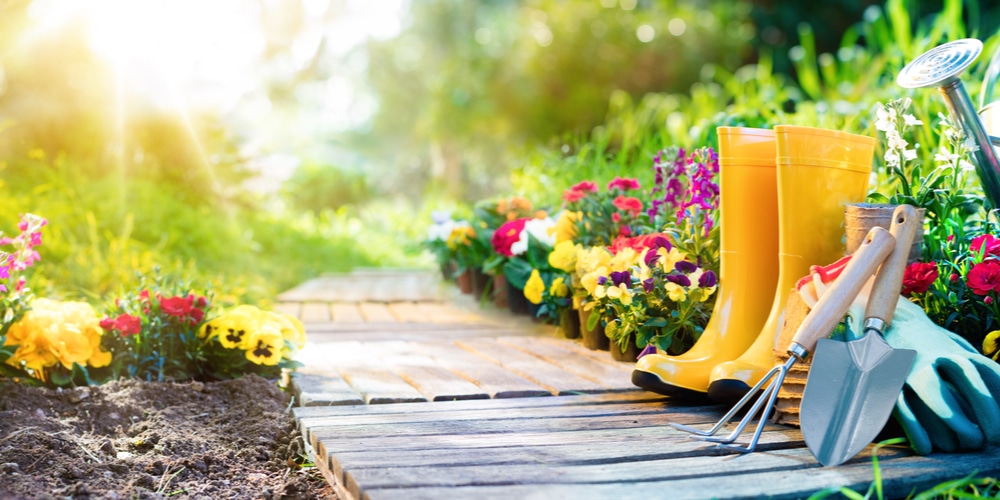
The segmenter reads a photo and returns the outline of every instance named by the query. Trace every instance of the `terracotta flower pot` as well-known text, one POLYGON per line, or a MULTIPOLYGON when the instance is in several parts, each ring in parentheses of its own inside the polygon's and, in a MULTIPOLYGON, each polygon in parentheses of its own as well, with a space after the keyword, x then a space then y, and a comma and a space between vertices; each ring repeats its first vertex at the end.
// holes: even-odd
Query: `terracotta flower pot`
POLYGON ((506 285, 508 307, 511 312, 517 314, 529 314, 529 302, 525 297, 522 289, 518 289, 507 280, 506 285))
POLYGON ((471 274, 472 293, 477 299, 481 299, 487 291, 490 284, 489 276, 484 273, 481 268, 470 268, 471 274))
POLYGON ((579 311, 580 329, 582 342, 585 347, 592 350, 609 350, 610 341, 604 332, 604 328, 599 320, 597 324, 593 330, 587 330, 587 322, 593 311, 585 311, 581 308, 579 311))
POLYGON ((470 269, 466 269, 466 270, 459 274, 458 275, 456 281, 461 293, 465 294, 469 294, 473 293, 472 273, 470 269))
POLYGON ((571 308, 567 308, 560 311, 559 316, 559 328, 565 338, 572 339, 579 338, 581 329, 580 326, 580 318, 577 310, 571 308))
POLYGON ((635 363, 641 350, 641 349, 635 346, 635 337, 630 335, 627 341, 627 345, 624 353, 619 345, 613 343, 609 348, 612 358, 617 361, 635 363))
POLYGON ((496 307, 501 308, 508 308, 508 297, 507 280, 503 274, 500 274, 493 277, 493 300, 496 307))

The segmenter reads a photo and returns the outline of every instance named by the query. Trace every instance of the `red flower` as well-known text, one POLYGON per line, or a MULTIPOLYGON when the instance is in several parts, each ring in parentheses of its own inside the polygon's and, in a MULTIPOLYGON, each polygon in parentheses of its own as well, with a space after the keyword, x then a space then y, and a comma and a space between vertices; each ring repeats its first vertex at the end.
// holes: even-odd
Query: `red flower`
POLYGON ((573 189, 568 190, 564 191, 563 198, 566 202, 573 203, 582 199, 587 196, 586 192, 580 191, 573 189))
POLYGON ((1000 256, 1000 240, 989 234, 983 234, 973 239, 970 245, 970 251, 977 253, 984 249, 984 256, 1000 256))
POLYGON ((570 188, 571 190, 583 193, 590 192, 597 192, 598 189, 595 183, 591 181, 581 181, 570 188))
POLYGON ((141 319, 137 316, 133 316, 126 314, 121 314, 115 321, 114 329, 118 331, 123 336, 129 336, 138 334, 141 329, 141 319))
POLYGON ((627 197, 620 195, 613 201, 613 205, 620 210, 628 212, 634 216, 642 211, 643 205, 641 201, 633 197, 627 197))
POLYGON ((914 262, 906 267, 904 273, 901 294, 908 297, 915 293, 922 293, 926 292, 930 285, 938 278, 939 274, 936 263, 932 262, 925 263, 921 262, 914 262))
POLYGON ((615 179, 608 184, 607 189, 610 191, 617 189, 623 191, 638 190, 640 189, 640 185, 637 179, 633 178, 628 179, 624 179, 619 177, 615 177, 615 179))
POLYGON ((194 299, 194 295, 189 295, 186 297, 177 296, 169 298, 161 298, 159 302, 162 311, 169 315, 179 318, 185 318, 190 314, 193 307, 194 299))
POLYGON ((511 249, 512 244, 518 241, 526 223, 530 219, 524 218, 507 222, 503 224, 495 231, 491 241, 492 246, 497 253, 503 256, 509 257, 513 256, 511 249))
POLYGON ((142 290, 139 295, 139 298, 144 301, 149 301, 150 299, 150 294, 148 290, 142 290))
POLYGON ((972 291, 978 295, 987 295, 993 291, 1000 291, 1000 262, 993 260, 988 260, 975 265, 970 269, 967 279, 967 284, 972 291))
POLYGON ((619 213, 615 212, 616 213, 613 213, 611 217, 613 222, 616 223, 620 222, 621 220, 621 216, 619 213))
POLYGON ((109 331, 113 329, 115 325, 115 321, 109 317, 106 317, 99 322, 99 326, 105 331, 109 331))
POLYGON ((637 253, 642 254, 647 249, 657 249, 664 247, 670 249, 671 245, 663 233, 654 233, 633 237, 618 236, 612 243, 609 249, 615 255, 625 248, 633 248, 637 253))

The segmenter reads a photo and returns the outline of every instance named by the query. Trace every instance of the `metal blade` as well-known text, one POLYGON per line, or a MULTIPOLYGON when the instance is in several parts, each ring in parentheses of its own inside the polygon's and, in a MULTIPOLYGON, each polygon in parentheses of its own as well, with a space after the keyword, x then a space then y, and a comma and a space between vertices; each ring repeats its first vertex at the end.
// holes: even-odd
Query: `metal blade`
POLYGON ((819 339, 808 377, 800 408, 800 424, 806 444, 820 463, 826 466, 838 465, 848 460, 870 444, 887 422, 916 356, 916 350, 893 349, 877 334, 867 333, 860 339, 849 342, 840 342, 829 339, 819 339))

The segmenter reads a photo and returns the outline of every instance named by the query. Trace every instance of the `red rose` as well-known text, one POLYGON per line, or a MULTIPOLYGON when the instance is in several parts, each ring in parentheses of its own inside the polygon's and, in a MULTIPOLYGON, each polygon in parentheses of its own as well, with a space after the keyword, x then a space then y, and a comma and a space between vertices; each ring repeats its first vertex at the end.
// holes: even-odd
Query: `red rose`
POLYGON ((1000 256, 1000 240, 989 234, 983 234, 973 239, 970 245, 970 249, 972 252, 979 253, 982 249, 984 252, 984 256, 1000 256))
POLYGON ((186 297, 177 296, 173 297, 160 299, 160 306, 162 311, 169 315, 180 318, 186 318, 190 313, 193 307, 194 298, 193 294, 186 297))
POLYGON ((924 293, 937 278, 939 274, 936 263, 932 262, 925 263, 921 262, 914 262, 906 267, 904 273, 901 294, 908 297, 915 293, 924 293))
POLYGON ((583 193, 590 192, 597 192, 598 189, 595 183, 591 181, 581 181, 570 188, 571 190, 583 193))
POLYGON ((620 210, 628 212, 634 216, 642 211, 643 205, 641 201, 633 197, 627 197, 620 195, 613 201, 613 205, 620 210))
POLYGON ((492 246, 497 253, 503 256, 509 257, 513 256, 511 249, 512 244, 518 241, 526 223, 530 219, 524 218, 507 222, 503 224, 495 231, 491 241, 492 246))
POLYGON ((114 320, 114 329, 118 331, 123 336, 129 336, 138 334, 141 329, 141 319, 137 316, 132 316, 127 314, 123 314, 114 320))
POLYGON ((967 277, 967 284, 972 291, 978 295, 987 295, 991 292, 1000 290, 1000 263, 994 260, 988 260, 975 265, 970 270, 967 277))

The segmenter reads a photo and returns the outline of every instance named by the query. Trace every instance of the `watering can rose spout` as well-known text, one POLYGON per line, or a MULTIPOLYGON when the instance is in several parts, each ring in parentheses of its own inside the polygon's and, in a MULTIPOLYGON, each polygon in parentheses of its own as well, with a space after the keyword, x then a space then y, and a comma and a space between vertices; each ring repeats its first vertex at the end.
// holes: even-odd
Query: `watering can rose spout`
MULTIPOLYGON (((982 50, 983 44, 977 39, 963 39, 947 43, 934 48, 917 57, 906 66, 897 77, 897 84, 905 88, 938 88, 952 117, 966 137, 972 139, 979 149, 972 152, 976 170, 986 196, 993 207, 1000 207, 1000 160, 996 151, 992 146, 993 141, 1000 143, 1000 139, 991 137, 987 128, 973 104, 959 76, 969 66, 974 62, 982 50)), ((987 91, 992 92, 992 82, 985 84, 983 95, 985 99, 987 91)), ((1000 62, 994 70, 992 62, 991 69, 1000 73, 1000 62)), ((1000 114, 995 121, 1000 126, 1000 114)), ((1000 112, 1000 103, 996 112, 1000 112)), ((994 55, 994 62, 998 57, 994 55)))

